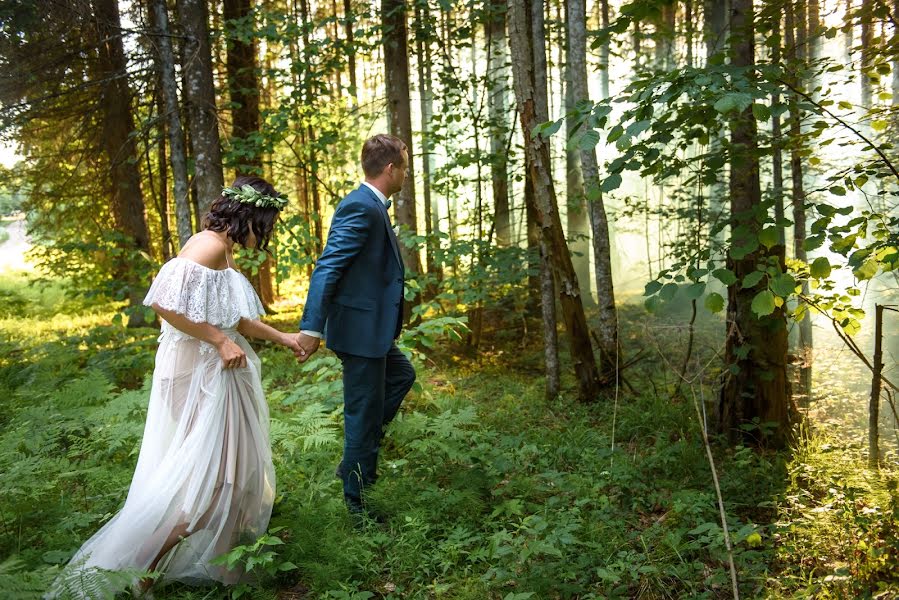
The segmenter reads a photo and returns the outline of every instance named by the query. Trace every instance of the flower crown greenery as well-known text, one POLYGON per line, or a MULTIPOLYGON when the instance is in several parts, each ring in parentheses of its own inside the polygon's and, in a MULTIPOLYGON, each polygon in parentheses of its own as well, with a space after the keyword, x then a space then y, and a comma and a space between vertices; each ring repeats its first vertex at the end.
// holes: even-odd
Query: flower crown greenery
POLYGON ((224 187, 222 193, 223 196, 237 201, 244 204, 250 204, 259 207, 272 207, 280 210, 284 208, 288 201, 287 197, 282 194, 275 196, 269 196, 258 191, 250 185, 246 184, 238 188, 232 187, 224 187))

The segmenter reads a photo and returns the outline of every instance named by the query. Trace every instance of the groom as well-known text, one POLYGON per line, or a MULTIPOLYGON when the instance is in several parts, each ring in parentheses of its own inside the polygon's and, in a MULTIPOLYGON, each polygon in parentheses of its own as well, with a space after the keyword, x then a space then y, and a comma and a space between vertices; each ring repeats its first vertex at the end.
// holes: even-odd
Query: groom
POLYGON ((344 498, 350 513, 363 514, 363 490, 376 481, 378 454, 384 428, 395 416, 403 399, 415 381, 415 370, 393 342, 401 332, 403 310, 404 268, 398 243, 388 215, 389 197, 402 189, 406 176, 408 161, 407 147, 403 141, 391 135, 378 134, 364 142, 360 158, 366 180, 339 203, 332 220, 326 246, 314 268, 300 328, 298 359, 303 362, 316 351, 323 336, 343 364, 345 439, 344 452, 337 474, 343 480, 344 498))

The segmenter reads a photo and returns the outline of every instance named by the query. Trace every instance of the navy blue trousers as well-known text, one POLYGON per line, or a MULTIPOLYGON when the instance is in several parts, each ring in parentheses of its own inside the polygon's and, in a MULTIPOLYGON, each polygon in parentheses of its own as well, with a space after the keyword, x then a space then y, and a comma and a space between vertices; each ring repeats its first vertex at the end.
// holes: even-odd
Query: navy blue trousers
POLYGON ((416 375, 411 363, 394 344, 383 358, 368 358, 337 352, 343 366, 345 441, 344 452, 339 474, 343 480, 345 501, 350 509, 362 508, 362 492, 376 481, 378 454, 385 426, 396 416, 402 401, 413 385, 416 375))

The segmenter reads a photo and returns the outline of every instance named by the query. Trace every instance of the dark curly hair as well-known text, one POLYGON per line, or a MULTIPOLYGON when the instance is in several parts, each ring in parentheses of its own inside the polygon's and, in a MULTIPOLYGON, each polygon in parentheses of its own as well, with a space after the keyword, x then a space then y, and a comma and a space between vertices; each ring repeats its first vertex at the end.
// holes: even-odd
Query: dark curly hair
MULTIPOLYGON (((208 213, 204 218, 204 227, 214 232, 226 232, 231 240, 245 246, 251 229, 257 241, 256 248, 266 252, 280 210, 273 207, 263 207, 242 203, 235 199, 221 196, 212 203, 208 213)), ((249 185, 259 192, 273 197, 279 195, 274 187, 264 179, 253 176, 238 176, 230 187, 239 188, 245 185, 249 185)))

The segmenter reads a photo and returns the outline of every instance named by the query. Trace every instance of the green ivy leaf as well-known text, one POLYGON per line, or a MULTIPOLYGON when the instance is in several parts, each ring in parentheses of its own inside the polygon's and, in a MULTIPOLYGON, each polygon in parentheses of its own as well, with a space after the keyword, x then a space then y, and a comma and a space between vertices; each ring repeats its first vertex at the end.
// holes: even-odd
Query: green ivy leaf
POLYGON ((775 310, 775 305, 774 294, 769 290, 763 290, 754 297, 751 304, 751 310, 760 317, 770 315, 775 310))
POLYGON ((713 313, 717 313, 724 309, 724 298, 719 294, 714 292, 709 294, 706 298, 704 303, 706 308, 713 313))

